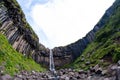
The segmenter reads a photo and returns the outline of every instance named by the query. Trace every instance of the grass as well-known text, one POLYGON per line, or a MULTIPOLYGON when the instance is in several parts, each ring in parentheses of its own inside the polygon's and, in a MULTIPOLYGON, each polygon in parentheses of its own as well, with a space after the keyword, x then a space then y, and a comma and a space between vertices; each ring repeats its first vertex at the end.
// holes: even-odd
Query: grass
POLYGON ((15 50, 14 50, 10 44, 8 42, 5 36, 0 33, 0 65, 4 67, 4 73, 6 73, 12 75, 16 74, 17 73, 22 70, 33 71, 31 70, 38 71, 45 71, 45 68, 41 67, 39 64, 35 63, 33 59, 29 58, 29 59, 25 57, 20 53, 19 53, 15 50))
POLYGON ((112 15, 108 21, 104 26, 104 27, 97 32, 95 36, 95 40, 91 43, 89 44, 80 57, 77 58, 73 63, 66 66, 67 67, 71 67, 71 66, 77 70, 82 69, 86 70, 90 68, 92 66, 96 66, 94 65, 98 64, 102 67, 104 68, 112 63, 116 63, 119 59, 120 61, 120 6, 118 6, 115 10, 114 14, 112 15), (91 64, 87 65, 84 64, 88 61, 90 61, 90 63, 91 64), (85 60, 83 61, 80 60, 84 57, 85 60), (103 62, 100 60, 104 60, 104 62, 103 62))

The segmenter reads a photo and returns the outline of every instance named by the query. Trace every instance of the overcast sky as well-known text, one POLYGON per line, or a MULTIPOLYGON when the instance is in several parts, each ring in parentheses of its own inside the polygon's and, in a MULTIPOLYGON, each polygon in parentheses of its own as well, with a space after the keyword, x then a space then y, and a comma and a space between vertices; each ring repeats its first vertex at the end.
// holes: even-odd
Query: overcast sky
POLYGON ((32 27, 38 36, 39 38, 39 42, 43 44, 47 47, 51 48, 59 46, 64 46, 68 44, 72 43, 85 36, 94 26, 99 20, 102 16, 107 8, 109 8, 115 0, 17 0, 21 6, 29 23, 32 27))

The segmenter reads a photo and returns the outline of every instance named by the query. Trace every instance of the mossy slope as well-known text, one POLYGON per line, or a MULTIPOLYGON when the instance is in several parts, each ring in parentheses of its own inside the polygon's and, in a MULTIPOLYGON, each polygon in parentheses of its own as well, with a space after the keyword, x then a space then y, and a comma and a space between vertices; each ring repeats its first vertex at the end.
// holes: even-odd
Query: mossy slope
POLYGON ((43 71, 46 69, 43 68, 38 64, 33 61, 35 60, 29 59, 27 58, 20 53, 19 53, 15 50, 14 50, 10 44, 8 42, 5 36, 0 33, 0 66, 2 66, 4 73, 7 73, 12 75, 19 72, 19 71, 24 70, 31 71, 32 70, 39 71, 43 71))
MULTIPOLYGON (((120 61, 120 7, 118 4, 118 8, 117 6, 113 15, 112 14, 108 22, 104 25, 102 29, 101 29, 96 33, 95 40, 87 46, 87 47, 82 54, 75 62, 70 65, 67 66, 71 67, 72 66, 73 68, 78 69, 82 68, 83 69, 87 69, 91 66, 95 66, 97 64, 102 65, 100 66, 105 67, 112 63, 116 63, 119 59, 120 61), (87 63, 85 62, 90 62, 90 64, 88 65, 84 65, 87 63), (84 61, 83 59, 84 57, 84 61)), ((120 0, 116 0, 119 2, 120 2, 120 0)))

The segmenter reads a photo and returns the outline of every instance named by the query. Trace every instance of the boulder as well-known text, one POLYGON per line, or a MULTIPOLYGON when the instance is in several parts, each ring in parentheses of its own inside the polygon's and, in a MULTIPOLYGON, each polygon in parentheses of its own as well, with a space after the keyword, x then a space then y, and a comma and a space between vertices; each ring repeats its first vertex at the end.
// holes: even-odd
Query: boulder
POLYGON ((11 76, 7 74, 2 76, 1 75, 1 80, 13 80, 11 76))
POLYGON ((87 80, 91 80, 92 76, 88 76, 87 79, 87 80))
POLYGON ((95 73, 99 75, 103 74, 102 73, 102 68, 98 68, 96 72, 95 73))
POLYGON ((104 76, 107 75, 108 71, 107 70, 103 70, 101 74, 104 76))
POLYGON ((96 67, 95 65, 93 69, 96 71, 98 70, 99 66, 97 63, 96 67))
POLYGON ((78 74, 79 73, 80 74, 84 74, 85 73, 84 70, 79 70, 78 74))
POLYGON ((73 72, 69 72, 69 75, 73 75, 72 76, 76 74, 73 72))
POLYGON ((72 80, 73 80, 73 77, 71 75, 69 79, 72 80))
POLYGON ((17 75, 17 77, 22 79, 22 76, 24 75, 19 74, 21 75, 17 75))
POLYGON ((78 74, 78 76, 76 76, 77 80, 79 80, 81 78, 78 74))
POLYGON ((92 66, 91 68, 90 66, 90 71, 91 73, 95 72, 95 68, 92 66))
POLYGON ((70 67, 68 70, 69 72, 73 71, 70 67))
POLYGON ((31 74, 36 74, 36 72, 34 71, 30 71, 33 73, 31 74))
POLYGON ((65 80, 69 80, 69 77, 65 77, 65 80))
POLYGON ((120 66, 120 59, 118 62, 118 66, 120 66))

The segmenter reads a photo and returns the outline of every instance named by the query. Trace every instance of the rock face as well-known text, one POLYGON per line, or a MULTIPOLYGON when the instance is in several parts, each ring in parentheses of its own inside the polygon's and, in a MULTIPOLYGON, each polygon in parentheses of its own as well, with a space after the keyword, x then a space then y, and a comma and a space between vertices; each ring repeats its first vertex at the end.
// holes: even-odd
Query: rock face
MULTIPOLYGON (((38 63, 46 65, 49 65, 49 49, 45 48, 44 45, 40 44, 37 36, 26 21, 23 12, 22 12, 20 7, 16 1, 14 0, 0 0, 0 32, 5 35, 8 39, 9 42, 13 47, 15 49, 19 52, 23 54, 28 57, 32 56, 33 59, 38 63)), ((93 41, 95 37, 95 33, 101 28, 102 28, 109 19, 109 17, 113 14, 116 7, 120 5, 120 1, 118 0, 116 0, 114 4, 107 10, 101 19, 95 26, 86 36, 79 40, 74 43, 68 45, 63 47, 54 47, 56 48, 52 49, 55 63, 55 66, 62 66, 69 63, 73 61, 78 57, 80 56, 83 51, 87 46, 87 45, 93 41)))
MULTIPOLYGON (((18 4, 15 0, 0 0, 0 32, 6 36, 9 42, 13 47, 15 49, 19 52, 23 54, 28 57, 32 56, 32 57, 36 62, 41 63, 42 63, 46 64, 48 62, 48 58, 46 59, 46 54, 47 54, 49 50, 43 46, 43 45, 39 43, 39 40, 37 36, 26 21, 25 18, 25 17, 22 11, 21 10, 20 6, 18 4)), ((48 54, 47 56, 48 57, 48 54)))

